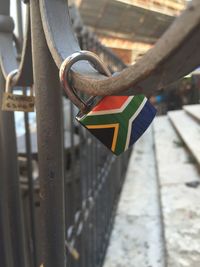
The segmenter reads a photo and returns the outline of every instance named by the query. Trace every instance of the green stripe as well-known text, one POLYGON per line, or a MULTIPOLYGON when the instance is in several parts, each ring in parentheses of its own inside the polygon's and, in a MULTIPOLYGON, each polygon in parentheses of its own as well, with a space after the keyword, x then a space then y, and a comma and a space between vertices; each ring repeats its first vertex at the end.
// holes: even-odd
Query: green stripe
POLYGON ((119 132, 116 145, 115 152, 118 155, 124 151, 125 146, 126 142, 127 133, 128 123, 126 126, 124 123, 124 126, 120 126, 119 131, 119 132))
POLYGON ((110 115, 112 114, 105 115, 101 115, 95 116, 97 115, 89 116, 89 115, 82 119, 80 121, 86 125, 94 125, 109 124, 118 123, 119 121, 119 115, 118 113, 116 114, 110 115))
POLYGON ((144 95, 136 95, 125 109, 123 113, 123 117, 120 122, 121 124, 120 131, 118 137, 116 146, 115 153, 118 154, 122 153, 125 149, 126 142, 128 130, 129 122, 129 120, 134 114, 136 112, 143 101, 145 97, 144 95), (125 117, 127 120, 122 119, 125 117))
POLYGON ((123 116, 124 114, 126 118, 130 119, 138 109, 141 104, 143 101, 145 97, 144 95, 138 95, 134 97, 129 104, 125 109, 123 112, 123 116))
POLYGON ((144 98, 144 96, 142 95, 138 95, 133 98, 129 104, 125 109, 125 110, 119 113, 112 114, 94 115, 90 115, 88 114, 84 117, 79 120, 86 125, 93 125, 106 124, 117 123, 125 118, 127 118, 127 120, 129 120, 137 110, 144 98), (123 118, 122 116, 123 114, 123 118))

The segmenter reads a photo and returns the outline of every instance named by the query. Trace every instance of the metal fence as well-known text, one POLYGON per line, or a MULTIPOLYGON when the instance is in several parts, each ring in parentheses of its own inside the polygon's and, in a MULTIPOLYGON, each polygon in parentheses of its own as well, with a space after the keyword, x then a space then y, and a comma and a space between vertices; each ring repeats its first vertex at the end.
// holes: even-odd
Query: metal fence
POLYGON ((101 44, 96 35, 89 29, 83 23, 78 10, 75 5, 71 5, 69 10, 73 27, 77 37, 79 41, 79 43, 82 49, 89 50, 97 54, 102 60, 102 61, 106 63, 112 73, 121 71, 122 70, 126 67, 126 64, 110 49, 101 44))
MULTIPOLYGON (((43 64, 35 72, 40 72, 45 77, 34 81, 36 88, 44 87, 49 89, 44 91, 40 90, 36 91, 36 115, 32 115, 30 124, 30 114, 23 113, 23 133, 18 134, 16 119, 13 112, 0 111, 0 267, 34 267, 38 266, 51 267, 59 266, 94 267, 102 266, 112 226, 115 210, 127 167, 130 151, 117 158, 113 155, 84 129, 75 122, 76 109, 63 94, 61 98, 61 93, 57 93, 59 85, 53 78, 57 74, 57 70, 49 58, 49 52, 42 48, 34 51, 35 42, 37 33, 42 40, 40 21, 33 35, 33 61, 36 66, 39 57, 43 57, 43 64), (65 240, 65 249, 62 245, 62 240, 65 240), (40 70, 48 65, 44 72, 40 70)), ((119 71, 126 66, 110 51, 99 43, 98 39, 74 18, 74 25, 81 48, 97 52, 109 66, 112 71, 119 71)), ((0 1, 1 18, 9 15, 9 4, 4 1, 0 1)), ((1 90, 0 95, 1 101, 5 82, 2 71, 0 77, 1 90)), ((20 7, 20 1, 18 1, 18 22, 21 16, 20 7)), ((32 7, 32 16, 39 17, 36 13, 37 9, 32 7)), ((0 20, 1 32, 4 25, 0 20)), ((27 92, 27 88, 18 88, 27 92)), ((37 5, 36 1, 31 5, 37 5)), ((10 57, 6 53, 4 57, 10 57)))

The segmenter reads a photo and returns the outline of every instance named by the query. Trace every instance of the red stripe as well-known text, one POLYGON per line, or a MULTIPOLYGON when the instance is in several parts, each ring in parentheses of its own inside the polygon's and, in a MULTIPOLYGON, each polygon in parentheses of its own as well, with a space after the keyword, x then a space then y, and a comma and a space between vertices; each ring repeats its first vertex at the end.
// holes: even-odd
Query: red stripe
POLYGON ((98 104, 98 105, 93 108, 93 111, 102 111, 115 109, 119 109, 125 102, 128 98, 128 96, 107 96, 103 98, 98 104))

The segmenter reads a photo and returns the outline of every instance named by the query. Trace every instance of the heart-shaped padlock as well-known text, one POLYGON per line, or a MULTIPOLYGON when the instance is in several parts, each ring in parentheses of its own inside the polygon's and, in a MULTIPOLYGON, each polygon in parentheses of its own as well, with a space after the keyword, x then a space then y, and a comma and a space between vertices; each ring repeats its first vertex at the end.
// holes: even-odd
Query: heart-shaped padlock
POLYGON ((76 119, 96 137, 109 149, 116 155, 119 155, 133 145, 145 131, 151 123, 156 114, 156 110, 144 95, 128 96, 114 96, 96 97, 92 97, 86 102, 82 101, 70 84, 69 79, 69 72, 72 65, 79 60, 88 60, 98 71, 107 76, 111 76, 110 72, 101 61, 94 53, 87 51, 81 51, 73 54, 65 60, 61 66, 60 73, 60 77, 61 83, 69 98, 80 110, 80 111, 76 117, 76 119))

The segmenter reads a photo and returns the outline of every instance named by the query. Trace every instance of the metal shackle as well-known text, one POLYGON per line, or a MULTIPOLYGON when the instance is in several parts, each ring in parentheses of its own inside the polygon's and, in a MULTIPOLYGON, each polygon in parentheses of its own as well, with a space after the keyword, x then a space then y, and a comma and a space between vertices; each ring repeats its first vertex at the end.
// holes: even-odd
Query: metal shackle
MULTIPOLYGON (((16 69, 12 71, 7 75, 6 79, 5 92, 6 93, 11 93, 12 86, 13 88, 15 85, 15 81, 13 84, 13 78, 18 74, 19 70, 17 69, 16 69)), ((31 96, 35 95, 33 93, 33 88, 31 85, 30 90, 30 96, 31 96)), ((23 90, 23 95, 25 95, 25 93, 23 89, 22 92, 23 90)))
MULTIPOLYGON (((71 55, 65 59, 61 65, 59 74, 60 78, 60 81, 63 88, 67 94, 69 98, 83 113, 87 112, 88 108, 87 102, 83 101, 77 94, 75 90, 71 85, 69 79, 69 73, 71 68, 73 64, 81 60, 86 60, 91 63, 92 63, 93 67, 101 73, 107 76, 111 76, 111 72, 109 70, 97 55, 89 51, 81 50, 83 51, 76 52, 71 55)), ((96 97, 94 96, 89 98, 89 101, 96 97)))
POLYGON ((14 69, 16 70, 11 71, 6 78, 5 92, 8 93, 10 93, 11 89, 13 86, 12 82, 15 75, 16 76, 18 72, 18 69, 14 69))

